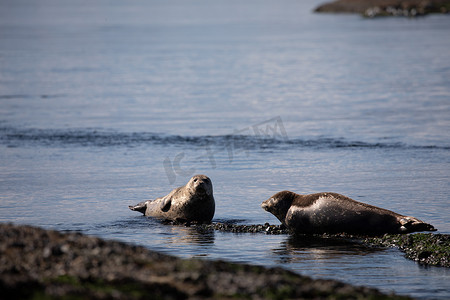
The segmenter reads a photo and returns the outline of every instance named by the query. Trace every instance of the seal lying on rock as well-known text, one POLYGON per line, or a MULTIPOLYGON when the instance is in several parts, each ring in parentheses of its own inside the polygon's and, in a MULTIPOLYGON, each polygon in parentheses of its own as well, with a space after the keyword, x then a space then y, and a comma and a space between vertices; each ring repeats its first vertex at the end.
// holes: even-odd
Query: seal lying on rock
POLYGON ((128 206, 131 210, 140 212, 147 216, 155 217, 174 221, 187 222, 210 223, 214 215, 215 209, 215 203, 213 195, 213 189, 211 179, 204 175, 194 175, 185 186, 179 187, 171 191, 168 195, 154 200, 148 200, 140 203, 134 206, 128 206))
POLYGON ((406 233, 418 231, 433 231, 437 230, 433 226, 413 217, 401 215, 391 211, 356 201, 345 196, 335 193, 319 193, 307 195, 301 195, 288 191, 282 191, 274 195, 269 199, 262 203, 262 208, 276 216, 280 221, 292 231, 298 233, 336 233, 363 234, 406 233))

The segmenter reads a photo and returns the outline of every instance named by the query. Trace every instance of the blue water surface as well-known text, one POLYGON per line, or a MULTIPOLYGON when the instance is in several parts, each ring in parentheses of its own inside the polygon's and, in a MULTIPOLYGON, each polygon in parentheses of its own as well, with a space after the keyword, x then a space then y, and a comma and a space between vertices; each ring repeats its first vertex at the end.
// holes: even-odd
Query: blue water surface
POLYGON ((448 15, 431 15, 419 18, 391 18, 365 19, 357 15, 314 14, 313 9, 322 2, 293 0, 197 1, 6 1, 0 3, 0 221, 73 231, 129 242, 181 257, 199 257, 281 267, 316 278, 331 278, 423 299, 450 299, 450 272, 445 268, 425 267, 406 259, 397 249, 374 249, 343 240, 216 232, 200 232, 194 228, 164 225, 128 210, 128 205, 167 194, 171 189, 185 184, 193 174, 204 173, 212 179, 216 204, 215 221, 243 224, 279 224, 277 219, 260 208, 261 202, 280 190, 308 193, 327 191, 338 192, 357 200, 416 217, 434 225, 440 233, 450 234, 450 180, 450 19, 448 15))

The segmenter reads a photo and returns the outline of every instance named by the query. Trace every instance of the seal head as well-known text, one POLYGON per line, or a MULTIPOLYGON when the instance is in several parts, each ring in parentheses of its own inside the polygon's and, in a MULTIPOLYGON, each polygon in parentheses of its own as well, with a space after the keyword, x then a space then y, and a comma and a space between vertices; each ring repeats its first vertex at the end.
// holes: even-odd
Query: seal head
POLYGON ((133 206, 129 206, 130 210, 138 211, 147 216, 181 222, 187 222, 210 223, 214 215, 215 209, 215 203, 213 195, 213 189, 211 179, 204 175, 194 175, 186 185, 172 190, 168 195, 152 200, 145 201, 133 206))
POLYGON ((272 213, 284 226, 285 224, 285 219, 288 212, 295 198, 296 194, 292 192, 288 191, 283 191, 278 193, 277 193, 267 200, 263 201, 261 207, 268 212, 272 213))

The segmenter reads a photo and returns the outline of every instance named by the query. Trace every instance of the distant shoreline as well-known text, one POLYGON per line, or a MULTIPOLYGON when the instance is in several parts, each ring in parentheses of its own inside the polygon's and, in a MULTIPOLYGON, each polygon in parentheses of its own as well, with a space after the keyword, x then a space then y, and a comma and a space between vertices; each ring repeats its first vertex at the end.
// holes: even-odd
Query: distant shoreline
POLYGON ((433 13, 439 13, 446 14, 450 13, 450 0, 337 0, 337 1, 325 3, 317 7, 314 11, 318 13, 355 13, 360 14, 366 17, 389 16, 396 16, 413 17, 422 16, 433 13))

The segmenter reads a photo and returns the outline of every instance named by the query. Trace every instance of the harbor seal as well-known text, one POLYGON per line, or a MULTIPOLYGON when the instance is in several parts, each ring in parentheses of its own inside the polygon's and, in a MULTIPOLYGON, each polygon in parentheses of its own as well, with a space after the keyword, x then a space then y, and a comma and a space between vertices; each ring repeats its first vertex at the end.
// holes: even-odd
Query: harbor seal
POLYGON ((204 175, 194 175, 185 186, 179 187, 171 191, 168 195, 152 200, 145 201, 133 206, 128 206, 131 210, 140 212, 148 216, 180 222, 210 223, 214 215, 215 209, 215 203, 213 195, 213 189, 211 179, 204 175))
POLYGON ((341 233, 374 235, 388 233, 407 233, 419 231, 433 231, 437 230, 433 226, 413 217, 401 215, 389 210, 362 203, 340 194, 334 193, 319 193, 307 195, 302 195, 287 191, 277 193, 267 200, 262 203, 261 207, 275 216, 287 227, 292 231, 296 233, 341 233))

